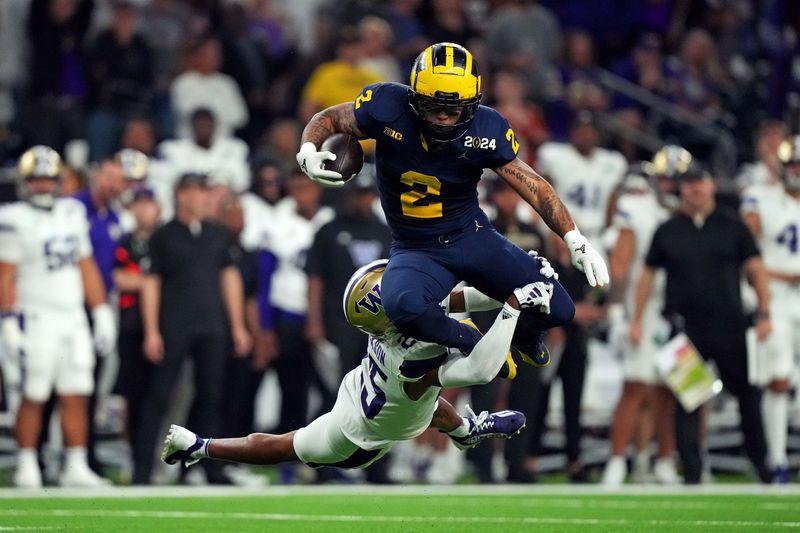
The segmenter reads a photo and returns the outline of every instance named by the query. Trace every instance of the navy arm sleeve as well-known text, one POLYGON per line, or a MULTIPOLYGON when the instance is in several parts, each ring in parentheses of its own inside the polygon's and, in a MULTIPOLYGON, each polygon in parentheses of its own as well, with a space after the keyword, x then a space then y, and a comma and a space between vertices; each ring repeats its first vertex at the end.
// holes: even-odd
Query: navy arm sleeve
POLYGON ((472 142, 483 142, 482 138, 485 132, 486 138, 496 140, 496 147, 492 150, 486 150, 487 160, 482 164, 486 168, 495 168, 500 167, 516 159, 520 148, 520 145, 516 138, 515 134, 508 121, 498 112, 492 108, 484 107, 480 108, 486 112, 477 118, 480 120, 479 129, 482 136, 472 142))
POLYGON ((408 88, 402 85, 394 83, 377 83, 366 86, 355 100, 355 116, 361 130, 371 138, 377 138, 383 130, 384 125, 396 119, 405 109, 408 104, 408 88))

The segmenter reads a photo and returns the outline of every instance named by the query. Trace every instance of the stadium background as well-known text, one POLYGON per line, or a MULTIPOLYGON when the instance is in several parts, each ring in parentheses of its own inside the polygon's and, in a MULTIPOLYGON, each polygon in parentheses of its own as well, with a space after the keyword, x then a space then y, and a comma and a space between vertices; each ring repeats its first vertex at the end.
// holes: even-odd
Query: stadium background
MULTIPOLYGON (((791 129, 800 81, 797 51, 800 27, 800 4, 787 0, 654 0, 505 2, 476 0, 305 1, 235 0, 6 0, 0 4, 0 154, 3 202, 15 197, 15 159, 31 144, 45 143, 60 151, 68 166, 65 172, 74 191, 85 186, 90 166, 124 147, 137 148, 153 158, 151 185, 166 203, 180 165, 161 152, 161 142, 185 138, 186 117, 199 106, 215 109, 218 125, 229 118, 231 135, 247 144, 242 162, 224 158, 199 171, 212 173, 217 185, 245 194, 265 166, 273 166, 283 178, 292 171, 301 127, 316 110, 355 97, 363 84, 379 79, 404 82, 413 59, 430 42, 451 41, 466 45, 477 57, 483 78, 484 102, 505 111, 523 144, 523 158, 535 165, 537 147, 547 141, 566 142, 570 121, 577 110, 593 111, 604 147, 620 151, 629 163, 648 158, 666 142, 686 147, 714 173, 724 202, 736 205, 740 188, 759 179, 754 164, 762 159, 754 140, 759 127, 777 119, 791 129), (210 35, 221 51, 219 70, 234 81, 231 103, 200 94, 194 109, 185 109, 180 98, 195 98, 202 89, 183 74, 207 67, 201 52, 210 35), (122 33, 133 23, 136 35, 125 46, 109 47, 115 31, 122 33), (134 132, 125 129, 131 121, 145 125, 134 132), (241 168, 245 168, 246 181, 236 181, 241 168), (243 102, 245 113, 231 111, 243 102), (175 82, 183 76, 185 93, 175 82), (64 22, 53 22, 57 10, 64 22)), ((607 346, 603 322, 593 328, 583 403, 583 463, 601 467, 607 455, 607 425, 621 385, 621 365, 607 346)), ((725 395, 715 402, 708 439, 714 473, 721 479, 747 480, 747 466, 738 449, 737 413, 725 395)), ((110 475, 124 482, 129 462, 125 440, 120 431, 118 403, 111 399, 95 420, 103 430, 97 454, 110 475)), ((560 472, 564 465, 560 396, 554 389, 541 463, 542 472, 560 472)), ((258 397, 256 429, 267 430, 275 424, 275 406, 281 394, 269 372, 258 397)), ((12 413, 6 411, 1 419, 0 466, 6 474, 13 466, 12 413)), ((323 202, 340 209, 342 199, 328 192, 323 202)), ((474 480, 468 467, 456 462, 462 480, 474 480)), ((793 431, 799 425, 800 406, 794 406, 791 419, 793 431)), ((789 445, 796 453, 800 442, 794 431, 789 445)), ((45 449, 55 461, 58 446, 45 449)), ((272 480, 283 479, 270 470, 272 480)))

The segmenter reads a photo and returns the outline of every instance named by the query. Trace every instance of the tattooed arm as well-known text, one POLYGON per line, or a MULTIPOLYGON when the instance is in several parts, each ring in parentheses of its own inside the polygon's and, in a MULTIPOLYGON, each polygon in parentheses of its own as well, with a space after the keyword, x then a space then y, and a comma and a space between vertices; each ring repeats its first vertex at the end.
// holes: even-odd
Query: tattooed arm
POLYGON ((318 149, 326 138, 336 133, 347 133, 359 139, 364 139, 369 138, 359 128, 355 115, 355 107, 354 103, 350 102, 332 106, 315 114, 306 126, 302 134, 301 145, 307 142, 312 142, 318 149))
POLYGON ((566 233, 577 228, 570 214, 550 184, 523 161, 518 158, 494 170, 529 204, 537 211, 551 230, 563 238, 566 233))
POLYGON ((609 283, 608 270, 603 259, 579 231, 570 214, 550 184, 529 166, 518 158, 494 170, 528 203, 537 211, 551 230, 564 239, 570 252, 573 265, 586 274, 587 280, 591 286, 603 286, 609 283))

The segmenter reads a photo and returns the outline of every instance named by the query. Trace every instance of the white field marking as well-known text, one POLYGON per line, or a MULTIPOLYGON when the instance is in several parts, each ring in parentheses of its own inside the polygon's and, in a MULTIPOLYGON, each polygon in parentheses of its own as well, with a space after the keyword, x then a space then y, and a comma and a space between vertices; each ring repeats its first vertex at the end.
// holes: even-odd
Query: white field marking
MULTIPOLYGON (((621 510, 656 509, 665 510, 727 510, 737 505, 735 501, 726 503, 718 502, 692 501, 686 498, 682 498, 670 500, 658 500, 651 497, 646 500, 626 498, 622 499, 611 497, 601 497, 597 499, 575 498, 546 497, 537 500, 509 501, 508 505, 515 507, 541 508, 588 509, 621 510)), ((757 510, 782 511, 792 511, 797 512, 800 507, 800 501, 795 500, 783 502, 771 501, 750 501, 747 507, 757 510)), ((451 505, 466 508, 488 504, 486 498, 474 497, 473 496, 436 497, 436 504, 444 506, 451 505)), ((388 497, 378 495, 373 498, 379 498, 383 501, 388 501, 388 497)), ((493 505, 497 503, 502 506, 502 502, 491 502, 493 505)))
POLYGON ((100 518, 130 518, 224 520, 298 522, 317 522, 321 521, 345 523, 417 523, 486 524, 546 524, 551 525, 620 526, 663 526, 738 528, 750 529, 755 528, 800 528, 800 521, 706 520, 653 520, 611 519, 548 517, 493 517, 394 515, 320 515, 277 513, 233 512, 194 512, 172 511, 122 510, 80 510, 52 509, 50 510, 0 510, 0 516, 17 517, 100 518))
POLYGON ((466 485, 447 486, 443 485, 348 485, 273 486, 254 488, 226 486, 210 487, 164 486, 119 486, 94 489, 74 489, 55 487, 31 489, 0 488, 0 499, 35 498, 93 498, 147 498, 156 497, 179 498, 214 497, 284 497, 307 496, 439 496, 468 497, 531 495, 546 499, 555 496, 589 496, 612 497, 660 496, 682 498, 691 498, 701 495, 738 495, 777 498, 800 496, 800 485, 714 484, 693 486, 631 485, 610 489, 599 485, 575 486, 570 484, 510 485, 499 484, 490 486, 466 485))
POLYGON ((0 531, 40 531, 44 529, 56 529, 52 527, 34 526, 0 526, 0 531))

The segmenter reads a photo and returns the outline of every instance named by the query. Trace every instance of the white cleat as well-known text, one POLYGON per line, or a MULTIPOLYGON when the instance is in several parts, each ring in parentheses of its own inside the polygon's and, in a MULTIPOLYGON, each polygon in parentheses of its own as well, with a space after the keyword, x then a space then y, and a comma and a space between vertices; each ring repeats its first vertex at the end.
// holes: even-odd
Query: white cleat
POLYGON ((681 479, 678 475, 675 465, 674 459, 665 457, 663 458, 658 458, 655 463, 654 470, 654 476, 657 483, 668 485, 676 485, 681 483, 681 479))
POLYGON ((172 424, 165 438, 161 458, 166 463, 171 465, 181 461, 185 466, 189 466, 199 461, 204 455, 198 456, 197 452, 204 453, 203 447, 206 443, 206 440, 182 426, 172 424))
POLYGON ((98 475, 86 465, 74 465, 65 467, 59 478, 59 484, 63 487, 86 488, 93 488, 108 487, 112 485, 111 481, 98 475))
POLYGON ((39 467, 37 463, 21 462, 17 467, 15 471, 13 480, 14 486, 18 488, 31 489, 40 488, 43 486, 42 479, 42 475, 39 467))
POLYGON ((621 486, 624 482, 627 474, 627 466, 625 456, 611 456, 606 464, 603 474, 601 482, 603 486, 612 488, 621 486))

